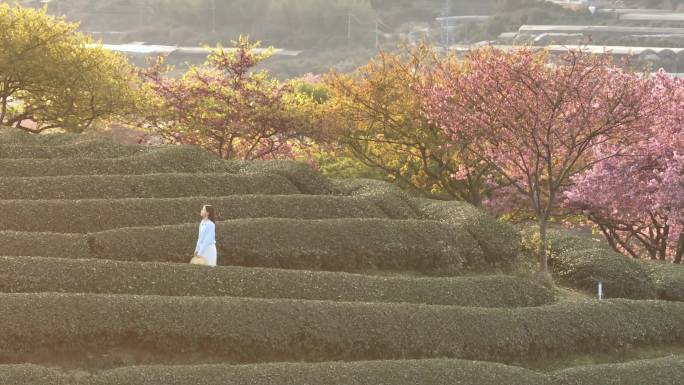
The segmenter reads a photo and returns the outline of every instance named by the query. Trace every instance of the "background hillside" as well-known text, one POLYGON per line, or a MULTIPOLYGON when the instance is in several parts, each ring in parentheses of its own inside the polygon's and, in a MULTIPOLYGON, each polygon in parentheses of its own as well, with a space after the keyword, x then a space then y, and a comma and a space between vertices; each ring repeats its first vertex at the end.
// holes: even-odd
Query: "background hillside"
MULTIPOLYGON (((436 17, 448 15, 492 15, 491 20, 459 23, 451 35, 454 42, 467 43, 496 39, 502 32, 515 31, 521 24, 611 24, 616 21, 610 16, 591 15, 587 10, 572 11, 546 1, 532 0, 396 0, 338 0, 330 1, 308 0, 136 0, 52 0, 48 6, 51 13, 65 15, 68 20, 80 22, 82 30, 107 43, 145 42, 151 44, 190 46, 221 43, 226 46, 241 34, 249 34, 253 40, 261 40, 263 45, 303 51, 298 57, 272 58, 265 66, 283 78, 300 75, 308 72, 323 73, 332 67, 342 71, 350 71, 367 61, 376 51, 376 42, 380 47, 392 49, 401 41, 427 39, 438 43, 444 38, 436 17)), ((680 0, 652 0, 644 1, 601 2, 609 7, 614 3, 621 6, 658 8, 676 10, 683 4, 680 0)), ((27 0, 23 4, 36 7, 45 4, 35 0, 27 0)))

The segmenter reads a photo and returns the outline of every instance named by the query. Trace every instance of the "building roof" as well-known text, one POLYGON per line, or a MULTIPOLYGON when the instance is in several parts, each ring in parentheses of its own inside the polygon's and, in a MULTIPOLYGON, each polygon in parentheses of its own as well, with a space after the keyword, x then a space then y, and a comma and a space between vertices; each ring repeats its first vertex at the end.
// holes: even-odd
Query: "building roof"
POLYGON ((595 11, 601 13, 614 13, 618 14, 637 13, 647 13, 651 14, 662 13, 670 13, 670 11, 662 9, 651 9, 643 8, 645 9, 633 8, 600 8, 595 11))
POLYGON ((644 27, 622 26, 603 26, 581 25, 522 25, 517 32, 522 33, 535 34, 547 32, 584 33, 592 32, 599 33, 612 33, 635 34, 657 34, 680 35, 684 35, 684 28, 656 27, 644 27))
MULTIPOLYGON (((559 45, 537 46, 505 45, 492 45, 492 47, 506 51, 524 48, 528 48, 538 50, 546 49, 553 52, 564 52, 573 49, 582 50, 589 53, 598 54, 607 53, 617 55, 638 55, 644 52, 650 51, 657 54, 668 51, 678 54, 684 52, 684 48, 666 47, 641 47, 619 46, 610 46, 588 45, 583 46, 575 45, 559 45)), ((456 45, 448 47, 450 50, 461 51, 468 51, 477 47, 470 45, 456 45)))
POLYGON ((574 45, 550 45, 544 48, 554 51, 560 51, 572 49, 581 49, 587 52, 598 54, 603 53, 607 53, 617 55, 638 55, 644 52, 649 51, 653 52, 657 54, 667 51, 670 51, 676 54, 684 52, 684 48, 668 47, 644 47, 622 46, 610 46, 588 45, 584 46, 574 45))
POLYGON ((445 21, 452 21, 473 20, 486 20, 491 18, 493 16, 485 15, 463 15, 459 16, 455 16, 437 17, 435 20, 442 22, 445 21))
POLYGON ((621 16, 620 18, 621 20, 636 21, 677 21, 679 22, 684 21, 684 13, 659 13, 655 14, 647 13, 629 13, 621 16))

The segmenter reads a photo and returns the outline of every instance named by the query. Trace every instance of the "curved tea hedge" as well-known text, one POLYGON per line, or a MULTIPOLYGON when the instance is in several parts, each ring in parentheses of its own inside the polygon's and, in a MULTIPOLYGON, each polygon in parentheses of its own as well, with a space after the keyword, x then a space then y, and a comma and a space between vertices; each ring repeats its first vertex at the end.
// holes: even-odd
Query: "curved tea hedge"
MULTIPOLYGON (((217 247, 219 251, 219 264, 253 267, 269 267, 312 270, 355 271, 372 269, 417 271, 433 275, 457 275, 483 259, 481 250, 469 234, 456 232, 453 228, 440 222, 431 221, 345 218, 306 221, 276 218, 255 218, 220 222, 217 227, 217 247)), ((197 233, 197 224, 117 229, 88 235, 0 232, 0 255, 17 256, 21 255, 65 258, 84 257, 102 259, 170 262, 187 262, 194 249, 197 233)))
POLYGON ((78 378, 55 370, 33 365, 14 365, 0 366, 0 381, 6 385, 194 385, 200 384, 205 385, 364 385, 375 384, 398 385, 431 385, 460 384, 499 385, 503 383, 511 385, 549 385, 543 375, 521 368, 494 363, 459 360, 431 359, 429 360, 413 360, 310 363, 281 363, 242 365, 210 365, 192 366, 188 365, 127 367, 108 370, 78 378))
POLYGON ((623 363, 599 365, 591 365, 561 370, 554 373, 553 378, 553 385, 592 385, 596 384, 607 385, 672 385, 681 384, 684 377, 684 356, 679 355, 656 359, 635 361, 623 363))
POLYGON ((673 264, 669 262, 646 260, 639 260, 638 262, 654 283, 656 292, 657 298, 663 300, 680 301, 684 301, 684 265, 673 264))
POLYGON ((17 257, 0 257, 0 292, 13 293, 52 292, 181 296, 224 296, 258 298, 284 298, 318 300, 366 302, 401 302, 482 307, 519 307, 538 306, 553 303, 555 298, 549 290, 529 280, 508 276, 496 276, 439 278, 377 277, 354 274, 275 269, 230 267, 210 269, 183 264, 143 263, 89 260, 71 260, 51 258, 17 257))
POLYGON ((477 240, 480 247, 484 252, 486 261, 493 264, 502 263, 509 263, 513 261, 520 251, 521 239, 519 232, 509 225, 505 224, 483 211, 465 202, 451 201, 440 201, 425 199, 413 199, 414 204, 425 218, 444 222, 468 232, 477 240))
POLYGON ((387 182, 369 179, 358 178, 356 179, 331 179, 333 192, 337 194, 362 197, 372 199, 385 213, 389 218, 402 219, 416 219, 420 217, 420 213, 415 208, 409 196, 403 191, 394 185, 387 182))
POLYGON ((235 172, 233 163, 223 161, 206 151, 198 148, 186 146, 172 146, 156 148, 133 156, 107 159, 98 158, 70 159, 0 159, 0 177, 16 177, 78 175, 138 175, 142 174, 175 172, 182 173, 219 172, 235 172))
POLYGON ((30 256, 58 256, 64 258, 73 258, 80 259, 89 257, 88 242, 87 238, 81 234, 38 233, 27 232, 0 231, 0 255, 15 256, 25 255, 30 256))
MULTIPOLYGON (((346 218, 384 218, 384 213, 369 200, 352 197, 325 195, 238 195, 215 197, 203 197, 148 199, 47 200, 35 201, 18 200, 0 201, 0 229, 5 230, 39 232, 80 233, 95 232, 128 227, 169 225, 190 223, 199 219, 199 210, 203 204, 211 204, 217 209, 221 220, 265 217, 307 219, 346 218)), ((281 186, 263 186, 274 182, 278 183, 280 178, 260 175, 249 179, 242 175, 230 175, 215 179, 238 181, 248 180, 232 186, 234 191, 223 190, 224 193, 235 192, 235 187, 249 190, 264 187, 261 191, 272 192, 281 186)))
POLYGON ((212 297, 163 297, 49 293, 45 294, 0 294, 2 332, 0 336, 0 355, 21 356, 45 351, 46 358, 79 355, 103 354, 112 349, 137 349, 148 353, 137 364, 155 363, 175 357, 205 363, 207 359, 217 359, 227 363, 352 360, 420 358, 460 358, 504 362, 542 356, 551 358, 578 353, 614 351, 634 347, 684 343, 684 302, 615 300, 557 304, 548 306, 510 309, 493 309, 430 305, 364 303, 212 297))
POLYGON ((555 275, 566 283, 578 289, 590 292, 595 292, 598 281, 602 281, 606 297, 617 298, 646 299, 656 299, 656 292, 654 283, 638 262, 613 251, 605 245, 583 237, 560 231, 554 230, 549 232, 549 238, 551 242, 552 254, 550 265, 555 275))
MULTIPOLYGON (((300 194, 299 190, 284 177, 270 174, 192 174, 166 173, 164 174, 130 175, 99 175, 77 176, 39 177, 24 178, 20 177, 0 178, 0 199, 10 200, 97 199, 145 198, 170 198, 196 196, 223 196, 245 194, 300 194)), ((9 202, 7 204, 21 204, 9 202)))
POLYGON ((390 218, 407 218, 437 220, 451 225, 461 232, 468 232, 478 243, 480 247, 485 253, 485 261, 494 264, 511 262, 517 255, 520 250, 520 234, 511 226, 501 223, 489 214, 466 203, 454 201, 442 201, 413 198, 394 185, 387 182, 368 179, 339 179, 333 181, 333 188, 336 193, 345 195, 358 196, 373 200, 390 218))
POLYGON ((111 141, 94 139, 92 140, 68 144, 53 146, 27 145, 4 145, 0 138, 0 159, 46 159, 69 158, 113 158, 131 156, 144 152, 148 149, 143 146, 122 145, 116 144, 111 141))
POLYGON ((3 126, 0 126, 0 144, 7 145, 27 145, 48 146, 63 145, 76 143, 95 139, 97 136, 87 133, 82 134, 70 133, 42 133, 39 135, 34 134, 21 130, 3 126))
MULTIPOLYGON (((351 218, 301 221, 291 219, 258 218, 223 221, 217 227, 217 247, 220 251, 219 264, 255 267, 269 267, 337 271, 354 271, 370 269, 397 270, 411 270, 436 275, 453 275, 463 271, 471 263, 482 259, 482 252, 469 234, 456 232, 450 226, 434 221, 425 221, 351 218)), ((90 235, 91 256, 108 259, 133 258, 142 261, 160 260, 184 263, 192 253, 196 239, 197 224, 186 225, 121 229, 98 233, 90 235)))
MULTIPOLYGON (((217 226, 217 246, 221 254, 219 264, 255 267, 269 267, 337 271, 354 271, 370 269, 395 270, 411 270, 433 275, 455 275, 462 272, 474 261, 482 260, 482 251, 468 234, 454 231, 452 227, 437 222, 425 221, 350 218, 302 221, 290 219, 265 218, 224 221, 217 226)), ((98 258, 115 259, 123 255, 131 255, 140 260, 156 260, 161 256, 170 261, 185 262, 194 249, 197 224, 161 227, 122 229, 92 234, 91 253, 98 258), (131 245, 122 250, 121 244, 131 245)))
POLYGON ((329 194, 333 192, 333 188, 331 182, 319 172, 314 170, 306 163, 284 160, 274 161, 254 160, 252 161, 230 161, 231 167, 236 169, 240 172, 247 173, 265 173, 279 175, 286 178, 304 194, 329 194))
POLYGON ((277 363, 238 365, 191 365, 122 367, 91 374, 72 374, 36 365, 0 365, 0 383, 7 385, 195 385, 200 378, 203 385, 302 385, 359 385, 376 384, 409 385, 442 385, 446 384, 461 385, 619 385, 678 385, 684 374, 684 356, 672 356, 657 359, 602 365, 591 365, 567 369, 547 374, 534 372, 523 368, 490 362, 453 359, 389 360, 346 362, 300 363, 277 363))

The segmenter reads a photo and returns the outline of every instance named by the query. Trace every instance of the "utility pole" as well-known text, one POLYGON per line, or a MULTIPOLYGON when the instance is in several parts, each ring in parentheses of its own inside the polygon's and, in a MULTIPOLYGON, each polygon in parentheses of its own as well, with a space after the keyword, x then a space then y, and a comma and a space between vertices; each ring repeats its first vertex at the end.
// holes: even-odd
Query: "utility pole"
POLYGON ((347 14, 347 44, 349 45, 351 41, 351 19, 352 15, 350 9, 347 14))
POLYGON ((379 47, 379 20, 377 17, 375 20, 375 46, 377 50, 379 47))
POLYGON ((212 18, 212 33, 216 33, 216 2, 215 0, 211 0, 212 18))

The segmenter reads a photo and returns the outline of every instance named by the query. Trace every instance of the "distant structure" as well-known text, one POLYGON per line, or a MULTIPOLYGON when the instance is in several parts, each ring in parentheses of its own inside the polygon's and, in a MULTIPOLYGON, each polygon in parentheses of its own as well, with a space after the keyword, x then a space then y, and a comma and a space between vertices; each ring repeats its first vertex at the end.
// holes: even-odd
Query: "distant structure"
POLYGON ((640 12, 629 13, 625 13, 619 16, 620 20, 631 21, 653 21, 676 22, 684 22, 684 13, 661 12, 653 13, 647 13, 638 11, 640 12))
POLYGON ((543 33, 581 33, 587 35, 655 35, 684 36, 684 28, 662 27, 617 26, 589 25, 523 25, 518 29, 518 34, 537 35, 543 33))
POLYGON ((468 22, 473 22, 484 21, 489 19, 493 16, 483 15, 464 15, 460 16, 451 16, 437 17, 435 20, 440 23, 441 35, 441 41, 442 45, 446 46, 451 45, 455 38, 454 34, 452 32, 454 29, 459 27, 459 23, 468 22))
MULTIPOLYGON (((187 62, 198 63, 202 63, 211 52, 210 48, 200 47, 191 47, 160 45, 149 45, 142 42, 134 42, 127 44, 88 44, 87 47, 91 48, 99 46, 108 50, 122 53, 128 56, 133 63, 145 67, 147 58, 156 56, 167 55, 169 63, 183 63, 187 62)), ((294 57, 300 55, 303 51, 290 50, 278 48, 273 48, 273 56, 294 57)), ((256 48, 253 52, 260 53, 265 52, 265 48, 256 48)), ((236 48, 228 47, 224 47, 223 51, 232 51, 236 48)))
POLYGON ((566 8, 574 9, 585 8, 589 5, 590 1, 586 0, 544 0, 547 2, 553 3, 562 6, 566 8))
MULTIPOLYGON (((571 50, 582 50, 589 53, 596 54, 610 54, 617 65, 625 58, 629 58, 633 63, 651 67, 654 71, 661 68, 671 74, 681 77, 684 70, 684 48, 662 47, 641 47, 619 46, 579 45, 559 45, 537 46, 503 45, 491 45, 491 46, 505 51, 519 49, 523 47, 539 50, 546 50, 554 54, 560 54, 571 50)), ((478 46, 476 45, 453 45, 447 48, 457 53, 466 53, 478 46)))

